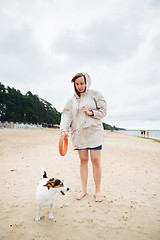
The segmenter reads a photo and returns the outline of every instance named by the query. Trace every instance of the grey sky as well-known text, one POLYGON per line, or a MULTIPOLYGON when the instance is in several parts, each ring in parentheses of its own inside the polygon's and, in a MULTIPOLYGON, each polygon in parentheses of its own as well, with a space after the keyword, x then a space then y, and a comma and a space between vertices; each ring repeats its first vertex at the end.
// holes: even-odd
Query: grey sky
POLYGON ((69 96, 73 96, 73 86, 70 82, 71 78, 78 72, 88 72, 92 79, 92 88, 101 91, 108 103, 108 116, 102 120, 109 124, 121 127, 128 128, 160 129, 160 14, 160 2, 155 0, 84 0, 16 0, 2 0, 0 3, 0 81, 5 85, 20 89, 23 94, 30 90, 33 94, 37 94, 41 97, 52 103, 58 111, 62 111, 64 105, 69 96))

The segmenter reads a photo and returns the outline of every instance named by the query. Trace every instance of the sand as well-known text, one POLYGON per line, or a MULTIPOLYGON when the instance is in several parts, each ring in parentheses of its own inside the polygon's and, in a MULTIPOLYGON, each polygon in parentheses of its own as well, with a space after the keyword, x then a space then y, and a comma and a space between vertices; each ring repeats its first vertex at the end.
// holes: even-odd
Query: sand
POLYGON ((89 162, 88 194, 80 201, 75 200, 75 195, 80 189, 79 165, 78 152, 74 151, 69 137, 69 149, 65 157, 60 156, 58 151, 59 129, 47 129, 37 130, 21 129, 17 130, 13 129, 0 129, 0 236, 0 240, 46 240, 50 239, 63 240, 88 240, 104 239, 110 240, 114 239, 123 240, 146 240, 151 239, 156 240, 160 240, 160 144, 151 140, 121 134, 114 132, 105 132, 105 139, 102 154, 102 165, 103 169, 102 184, 102 191, 106 199, 101 203, 96 203, 94 196, 94 183, 92 173, 92 166, 89 162), (41 177, 41 167, 45 168, 49 176, 61 179, 71 190, 64 196, 57 194, 56 197, 53 221, 48 220, 48 207, 42 208, 42 215, 40 223, 34 221, 36 215, 35 194, 36 187, 41 177))

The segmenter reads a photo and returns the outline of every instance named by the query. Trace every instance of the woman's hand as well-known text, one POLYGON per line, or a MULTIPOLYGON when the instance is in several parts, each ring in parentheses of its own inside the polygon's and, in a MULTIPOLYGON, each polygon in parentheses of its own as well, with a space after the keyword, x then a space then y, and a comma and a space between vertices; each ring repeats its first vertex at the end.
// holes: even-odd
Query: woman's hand
POLYGON ((90 111, 87 106, 83 106, 82 109, 85 114, 89 116, 93 116, 93 111, 90 111))
POLYGON ((61 135, 64 139, 68 137, 68 133, 66 132, 62 132, 61 135))

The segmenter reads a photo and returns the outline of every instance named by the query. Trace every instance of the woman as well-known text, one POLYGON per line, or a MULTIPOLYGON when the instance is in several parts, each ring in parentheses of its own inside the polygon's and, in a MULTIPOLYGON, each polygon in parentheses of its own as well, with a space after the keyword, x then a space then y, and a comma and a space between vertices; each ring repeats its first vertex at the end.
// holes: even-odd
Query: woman
POLYGON ((103 126, 101 120, 106 114, 106 102, 100 92, 89 89, 91 82, 90 76, 86 73, 77 73, 71 81, 74 85, 75 92, 73 98, 69 99, 63 110, 62 115, 60 126, 61 133, 63 136, 65 131, 67 134, 71 126, 71 131, 72 141, 75 150, 78 150, 80 161, 80 173, 82 186, 82 190, 76 197, 77 200, 81 200, 87 193, 88 168, 89 152, 90 150, 90 155, 93 168, 93 174, 95 185, 95 201, 98 202, 104 201, 100 191, 101 179, 101 152, 103 140, 103 126))

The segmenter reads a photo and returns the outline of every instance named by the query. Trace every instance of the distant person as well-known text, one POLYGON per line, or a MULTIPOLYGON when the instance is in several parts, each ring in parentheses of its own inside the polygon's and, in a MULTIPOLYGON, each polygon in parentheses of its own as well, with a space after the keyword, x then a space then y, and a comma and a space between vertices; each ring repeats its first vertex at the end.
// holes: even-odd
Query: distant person
POLYGON ((89 150, 93 169, 93 174, 95 185, 95 201, 100 202, 104 200, 100 190, 102 169, 101 171, 101 152, 103 140, 103 131, 104 133, 103 125, 101 120, 106 114, 107 109, 106 102, 104 98, 100 92, 90 89, 91 79, 88 73, 78 73, 72 78, 71 82, 74 83, 74 88, 75 92, 73 97, 69 99, 65 106, 63 111, 60 125, 61 135, 64 136, 64 132, 68 133, 70 125, 71 129, 72 142, 75 150, 78 150, 80 161, 80 172, 82 187, 82 191, 76 196, 76 200, 81 200, 87 193, 88 170, 89 150))
POLYGON ((149 137, 149 130, 147 130, 147 137, 149 137))
POLYGON ((143 132, 145 138, 145 129, 143 132))
POLYGON ((143 130, 141 130, 141 135, 143 135, 143 130))

